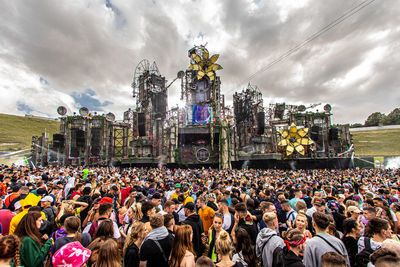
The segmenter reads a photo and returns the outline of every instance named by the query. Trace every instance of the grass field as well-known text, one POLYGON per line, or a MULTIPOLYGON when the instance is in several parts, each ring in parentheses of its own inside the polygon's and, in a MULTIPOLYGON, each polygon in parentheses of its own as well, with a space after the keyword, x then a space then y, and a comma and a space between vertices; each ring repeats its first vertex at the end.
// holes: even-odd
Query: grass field
POLYGON ((352 132, 356 156, 400 156, 400 129, 393 129, 391 130, 380 130, 368 131, 352 132))
POLYGON ((24 149, 30 149, 31 144, 32 136, 39 136, 46 130, 47 134, 48 132, 51 140, 53 134, 59 132, 59 122, 50 120, 34 118, 4 114, 0 114, 0 151, 16 151, 24 149))

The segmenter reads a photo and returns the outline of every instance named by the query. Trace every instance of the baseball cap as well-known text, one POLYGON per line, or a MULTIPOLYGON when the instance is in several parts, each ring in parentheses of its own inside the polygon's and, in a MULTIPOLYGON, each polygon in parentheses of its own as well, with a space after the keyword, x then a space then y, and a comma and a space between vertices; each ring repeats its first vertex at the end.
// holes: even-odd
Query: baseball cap
POLYGON ((43 202, 48 201, 49 202, 53 202, 53 198, 50 196, 46 196, 44 197, 39 201, 43 202))
POLYGON ((72 242, 68 243, 60 248, 53 256, 52 259, 53 266, 58 267, 70 266, 71 267, 79 267, 81 266, 90 258, 91 252, 90 250, 83 247, 80 242, 76 241, 77 242, 72 242))
POLYGON ((175 188, 181 188, 181 183, 180 185, 179 183, 175 185, 175 188))
POLYGON ((14 209, 17 210, 21 208, 21 205, 19 201, 18 201, 14 203, 14 209))

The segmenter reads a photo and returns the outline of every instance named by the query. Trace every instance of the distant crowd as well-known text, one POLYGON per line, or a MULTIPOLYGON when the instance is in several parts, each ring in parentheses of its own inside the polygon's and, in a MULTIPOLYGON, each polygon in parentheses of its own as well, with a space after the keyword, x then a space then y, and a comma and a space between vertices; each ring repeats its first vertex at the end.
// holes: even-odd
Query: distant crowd
POLYGON ((24 266, 28 267, 51 266, 139 267, 149 266, 160 267, 167 266, 272 267, 278 266, 293 267, 373 266, 380 267, 400 266, 400 169, 295 170, 291 171, 271 169, 267 170, 245 169, 241 170, 141 168, 81 167, 51 167, 30 169, 26 167, 0 165, 0 195, 2 202, 0 213, 0 266, 24 266))

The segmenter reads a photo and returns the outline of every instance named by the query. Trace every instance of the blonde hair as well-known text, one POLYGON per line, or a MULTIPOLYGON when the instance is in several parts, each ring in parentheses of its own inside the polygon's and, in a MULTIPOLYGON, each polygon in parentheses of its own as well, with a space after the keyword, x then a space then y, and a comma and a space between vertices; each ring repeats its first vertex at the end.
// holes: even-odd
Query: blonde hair
POLYGON ((263 219, 264 223, 268 225, 269 223, 277 218, 277 215, 273 212, 267 212, 263 214, 263 219))
POLYGON ((233 247, 232 246, 231 240, 228 233, 225 231, 221 231, 216 241, 215 248, 216 253, 220 255, 220 256, 227 255, 230 257, 232 256, 233 247))
POLYGON ((125 255, 127 247, 128 247, 138 240, 139 239, 139 235, 145 228, 145 224, 142 222, 137 222, 133 224, 130 234, 128 236, 123 248, 123 255, 125 255))

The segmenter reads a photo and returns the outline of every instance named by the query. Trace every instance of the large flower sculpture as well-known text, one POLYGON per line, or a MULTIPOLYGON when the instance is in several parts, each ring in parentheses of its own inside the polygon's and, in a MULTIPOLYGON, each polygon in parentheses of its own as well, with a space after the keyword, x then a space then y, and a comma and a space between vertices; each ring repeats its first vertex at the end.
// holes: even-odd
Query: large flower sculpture
POLYGON ((205 76, 209 76, 210 80, 214 80, 215 76, 215 71, 222 69, 222 68, 219 64, 215 64, 219 57, 219 54, 216 54, 210 57, 209 58, 209 53, 207 49, 202 47, 201 51, 201 55, 200 55, 196 53, 191 54, 191 58, 193 59, 194 63, 189 66, 189 69, 197 71, 197 79, 199 80, 203 78, 205 76))
POLYGON ((285 156, 291 156, 295 151, 303 156, 305 153, 306 147, 312 145, 313 141, 307 136, 308 132, 308 128, 302 128, 298 129, 296 125, 292 123, 289 128, 289 130, 280 130, 280 136, 281 138, 277 146, 280 147, 282 152, 285 153, 285 156))

